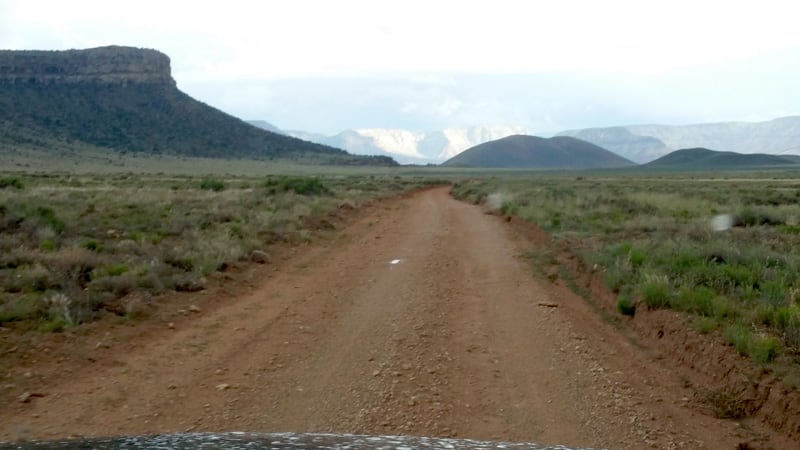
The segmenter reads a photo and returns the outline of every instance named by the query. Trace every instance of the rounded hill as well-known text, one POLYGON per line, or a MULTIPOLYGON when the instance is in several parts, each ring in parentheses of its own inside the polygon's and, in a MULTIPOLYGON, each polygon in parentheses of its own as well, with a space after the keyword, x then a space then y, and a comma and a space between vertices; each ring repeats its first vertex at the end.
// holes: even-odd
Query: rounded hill
POLYGON ((594 144, 576 138, 565 136, 559 136, 548 138, 524 135, 514 135, 475 146, 444 162, 443 166, 469 167, 508 168, 569 169, 614 168, 632 166, 634 163, 594 144))
POLYGON ((686 170, 742 169, 764 167, 779 167, 797 164, 797 159, 787 156, 758 153, 754 154, 746 154, 712 150, 705 148, 689 148, 674 151, 641 167, 651 169, 686 170))

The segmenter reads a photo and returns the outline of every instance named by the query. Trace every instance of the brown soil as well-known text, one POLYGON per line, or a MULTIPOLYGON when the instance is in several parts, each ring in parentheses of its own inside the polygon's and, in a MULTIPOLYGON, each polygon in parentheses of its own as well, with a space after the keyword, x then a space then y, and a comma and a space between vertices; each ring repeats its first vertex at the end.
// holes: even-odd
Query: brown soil
POLYGON ((680 361, 645 339, 639 343, 601 315, 602 309, 538 275, 524 255, 530 250, 551 245, 544 234, 452 199, 444 187, 385 202, 368 209, 349 225, 314 244, 287 251, 271 265, 252 266, 200 292, 178 294, 162 300, 157 315, 133 326, 105 320, 76 332, 40 337, 31 348, 8 348, 0 361, 8 370, 0 388, 0 440, 194 431, 279 431, 441 436, 616 448, 735 448, 746 441, 753 448, 792 448, 788 435, 776 433, 758 420, 719 420, 699 406, 697 380, 706 377, 681 368, 680 361))
POLYGON ((750 448, 796 448, 800 438, 800 393, 796 362, 775 363, 769 366, 758 366, 726 344, 719 331, 704 335, 691 326, 693 316, 669 310, 649 310, 640 304, 634 317, 625 317, 616 312, 616 296, 605 287, 603 269, 588 266, 575 255, 586 252, 582 247, 592 245, 586 241, 570 240, 554 241, 536 226, 515 217, 510 220, 518 231, 527 235, 551 256, 554 263, 550 269, 543 268, 545 274, 562 273, 565 268, 571 280, 561 280, 556 276, 549 276, 557 286, 570 285, 573 290, 578 289, 598 312, 611 320, 616 326, 654 359, 663 361, 670 366, 673 374, 683 380, 694 391, 689 405, 698 411, 711 415, 741 416, 738 423, 744 427, 762 430, 762 434, 754 434, 753 439, 761 444, 749 443, 750 448), (772 433, 779 433, 782 438, 770 437, 772 433))

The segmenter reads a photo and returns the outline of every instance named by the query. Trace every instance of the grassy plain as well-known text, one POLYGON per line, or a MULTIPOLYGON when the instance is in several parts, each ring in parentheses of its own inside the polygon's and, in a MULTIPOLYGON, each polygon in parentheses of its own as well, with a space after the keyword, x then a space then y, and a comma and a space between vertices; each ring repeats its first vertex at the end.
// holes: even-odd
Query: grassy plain
POLYGON ((672 174, 617 171, 564 173, 422 167, 317 167, 248 160, 228 160, 82 152, 46 158, 28 149, 8 156, 0 181, 0 325, 12 323, 44 330, 59 329, 90 320, 130 292, 157 293, 173 289, 197 289, 205 276, 276 242, 309 240, 326 215, 344 202, 353 204, 424 185, 454 181, 455 196, 476 203, 487 203, 506 214, 515 214, 536 223, 557 238, 571 242, 588 267, 602 271, 607 287, 616 294, 619 314, 634 315, 641 309, 671 308, 691 314, 694 326, 703 333, 720 332, 735 349, 761 363, 783 356, 798 359, 800 345, 800 173, 789 171, 672 174), (718 214, 734 215, 733 228, 714 232, 709 221, 718 214))
MULTIPOLYGON (((281 167, 285 173, 302 172, 302 175, 254 175, 259 163, 250 161, 249 175, 220 175, 240 169, 219 161, 191 160, 188 165, 195 175, 152 173, 156 168, 165 169, 159 158, 145 158, 143 163, 151 173, 118 172, 101 174, 53 172, 7 172, 0 175, 0 326, 27 330, 54 331, 76 326, 110 312, 130 318, 141 312, 135 304, 120 301, 131 292, 152 296, 169 290, 190 291, 202 289, 205 277, 240 260, 268 258, 271 245, 282 242, 301 243, 312 239, 318 229, 332 226, 327 215, 342 208, 352 208, 366 201, 436 182, 435 178, 366 174, 360 169, 281 167), (212 168, 216 174, 196 175, 201 168, 212 168)), ((117 166, 105 165, 102 170, 116 172, 117 166)))
POLYGON ((491 177, 458 181, 454 187, 455 196, 476 203, 486 202, 506 214, 518 215, 537 224, 557 238, 572 243, 587 267, 602 271, 607 287, 616 293, 619 314, 633 315, 640 309, 670 308, 689 313, 696 328, 705 334, 716 330, 741 353, 760 363, 770 362, 780 356, 797 364, 800 353, 800 172, 782 172, 678 175, 674 174, 652 175, 620 172, 616 173, 559 175, 542 173, 525 176, 491 177), (732 227, 716 232, 711 225, 712 217, 722 214, 732 214, 732 227))

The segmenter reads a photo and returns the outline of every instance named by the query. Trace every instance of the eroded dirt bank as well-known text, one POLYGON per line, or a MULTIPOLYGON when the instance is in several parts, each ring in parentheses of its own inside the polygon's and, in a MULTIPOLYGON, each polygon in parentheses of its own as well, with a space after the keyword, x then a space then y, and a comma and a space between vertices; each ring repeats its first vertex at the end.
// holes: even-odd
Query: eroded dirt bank
MULTIPOLYGON (((72 355, 84 362, 82 366, 64 364, 64 372, 50 370, 35 389, 44 396, 0 406, 0 440, 186 431, 285 431, 442 436, 616 448, 734 448, 742 442, 783 449, 787 442, 761 429, 700 414, 689 405, 692 391, 666 361, 631 343, 571 291, 537 278, 523 255, 533 244, 498 217, 451 198, 444 187, 385 203, 322 244, 311 245, 289 258, 263 270, 263 276, 243 293, 235 288, 227 299, 224 289, 185 298, 174 309, 207 304, 202 296, 218 295, 215 304, 170 327, 163 323, 142 325, 140 335, 100 334, 95 353, 72 355)), ((38 366, 56 364, 43 358, 12 369, 15 375, 36 379, 38 366)))

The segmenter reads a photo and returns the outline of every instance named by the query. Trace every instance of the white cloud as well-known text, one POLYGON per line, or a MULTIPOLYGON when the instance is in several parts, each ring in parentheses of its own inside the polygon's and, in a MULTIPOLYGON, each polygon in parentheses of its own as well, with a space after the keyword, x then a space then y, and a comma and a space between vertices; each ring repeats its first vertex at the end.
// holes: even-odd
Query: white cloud
POLYGON ((8 0, 0 2, 0 48, 64 49, 116 44, 155 48, 169 54, 179 86, 200 99, 242 117, 268 119, 283 126, 333 132, 346 127, 406 127, 419 130, 486 123, 522 124, 534 130, 646 120, 692 121, 706 118, 724 120, 800 112, 794 82, 800 74, 797 59, 800 37, 795 24, 799 8, 794 1, 685 0, 661 1, 605 0, 516 1, 512 0, 389 0, 196 1, 191 3, 147 0, 126 3, 91 0, 8 0), (465 79, 465 74, 483 74, 480 81, 465 79), (716 71, 714 67, 734 68, 740 72, 716 71))
POLYGON ((434 111, 440 116, 444 118, 452 117, 454 115, 462 108, 463 104, 459 99, 451 96, 447 96, 439 102, 439 104, 434 107, 434 111))
POLYGON ((680 66, 714 63, 751 56, 772 49, 800 46, 800 33, 796 33, 797 6, 791 1, 763 0, 759 2, 683 0, 648 2, 624 0, 551 2, 502 0, 484 1, 366 1, 362 0, 267 2, 232 0, 224 2, 172 2, 145 0, 126 3, 84 0, 64 1, 28 0, 4 2, 3 14, 14 19, 0 37, 2 47, 76 48, 114 43, 161 48, 174 58, 177 75, 195 79, 236 79, 302 76, 373 74, 404 72, 520 72, 588 70, 653 72, 680 66))
POLYGON ((415 102, 406 102, 405 104, 401 106, 400 111, 404 113, 412 113, 416 112, 419 108, 419 104, 415 102))

